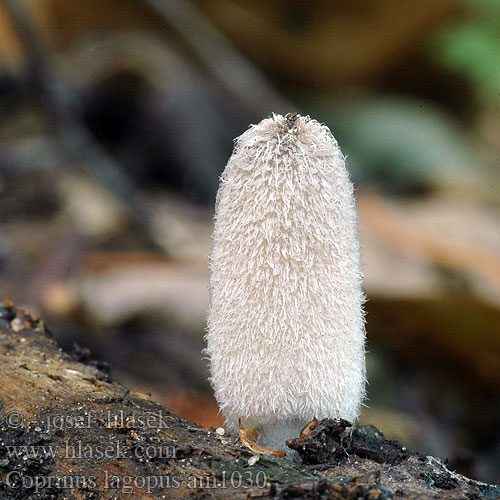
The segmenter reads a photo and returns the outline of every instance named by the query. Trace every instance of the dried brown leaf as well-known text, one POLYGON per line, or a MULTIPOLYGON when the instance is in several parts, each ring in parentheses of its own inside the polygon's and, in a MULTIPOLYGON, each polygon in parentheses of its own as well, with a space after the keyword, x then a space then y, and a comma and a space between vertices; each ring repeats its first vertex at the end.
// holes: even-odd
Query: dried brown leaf
POLYGON ((257 454, 267 454, 282 458, 282 457, 287 456, 285 452, 268 448, 260 445, 256 443, 258 437, 258 433, 256 430, 249 428, 244 428, 241 423, 241 419, 239 419, 239 437, 241 444, 247 447, 253 452, 257 454))
POLYGON ((316 427, 319 424, 315 416, 312 421, 307 424, 301 431, 300 436, 301 438, 309 436, 316 427))

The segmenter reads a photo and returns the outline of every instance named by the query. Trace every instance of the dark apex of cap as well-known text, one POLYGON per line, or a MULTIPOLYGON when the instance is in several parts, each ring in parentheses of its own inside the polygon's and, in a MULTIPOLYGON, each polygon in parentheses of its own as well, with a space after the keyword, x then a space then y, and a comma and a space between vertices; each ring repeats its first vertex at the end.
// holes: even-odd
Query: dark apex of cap
POLYGON ((289 113, 285 115, 286 124, 288 128, 288 129, 292 129, 294 127, 297 120, 299 116, 297 113, 289 113))

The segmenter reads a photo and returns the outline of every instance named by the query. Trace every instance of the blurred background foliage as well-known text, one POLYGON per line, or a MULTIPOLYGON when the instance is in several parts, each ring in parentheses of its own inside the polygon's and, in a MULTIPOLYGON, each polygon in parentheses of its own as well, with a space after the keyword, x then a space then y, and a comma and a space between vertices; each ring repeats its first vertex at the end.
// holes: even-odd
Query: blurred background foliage
POLYGON ((490 96, 497 96, 500 85, 500 4, 494 0, 465 0, 464 4, 468 10, 468 17, 467 22, 451 23, 438 31, 434 41, 436 61, 466 74, 474 84, 477 94, 484 94, 486 99, 490 96))
POLYGON ((0 293, 46 319, 61 344, 86 359, 91 354, 77 346, 90 346, 94 358, 109 361, 114 375, 133 389, 147 393, 180 414, 207 426, 222 424, 208 383, 206 360, 202 359, 213 208, 218 179, 233 148, 233 138, 272 112, 298 111, 328 123, 343 149, 356 186, 367 301, 369 399, 361 420, 377 425, 390 436, 424 452, 449 458, 451 467, 479 479, 500 483, 500 6, 496 0, 358 0, 354 2, 289 0, 130 0, 2 0, 0 10, 0 293))

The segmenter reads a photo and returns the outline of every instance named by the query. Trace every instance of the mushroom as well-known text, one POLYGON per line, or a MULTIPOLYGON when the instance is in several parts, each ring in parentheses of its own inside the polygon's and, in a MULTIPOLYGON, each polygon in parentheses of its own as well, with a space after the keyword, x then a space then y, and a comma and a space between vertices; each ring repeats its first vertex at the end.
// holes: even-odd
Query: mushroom
POLYGON ((343 156, 335 139, 328 128, 307 116, 288 114, 272 116, 251 127, 237 139, 234 151, 222 175, 216 203, 213 249, 210 260, 210 301, 206 339, 206 353, 210 361, 211 381, 217 401, 230 429, 237 431, 239 420, 259 433, 259 444, 278 450, 286 450, 285 441, 298 436, 303 428, 314 418, 342 418, 352 422, 358 417, 364 395, 365 379, 365 337, 360 249, 357 234, 357 216, 353 191, 343 156))

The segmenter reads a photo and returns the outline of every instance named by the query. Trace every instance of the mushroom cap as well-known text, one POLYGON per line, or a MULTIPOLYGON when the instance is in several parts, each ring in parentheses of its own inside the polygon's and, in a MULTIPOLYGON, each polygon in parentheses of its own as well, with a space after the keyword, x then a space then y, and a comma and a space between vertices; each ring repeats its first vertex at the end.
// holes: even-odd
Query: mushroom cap
POLYGON ((365 379, 364 325, 362 277, 353 186, 345 166, 345 159, 329 129, 311 118, 293 114, 274 115, 251 127, 237 139, 233 153, 222 175, 217 199, 210 269, 210 301, 206 339, 211 372, 211 380, 217 400, 229 426, 236 429, 239 417, 244 425, 259 429, 287 422, 308 422, 314 418, 342 418, 352 421, 357 418, 364 395, 365 379))

